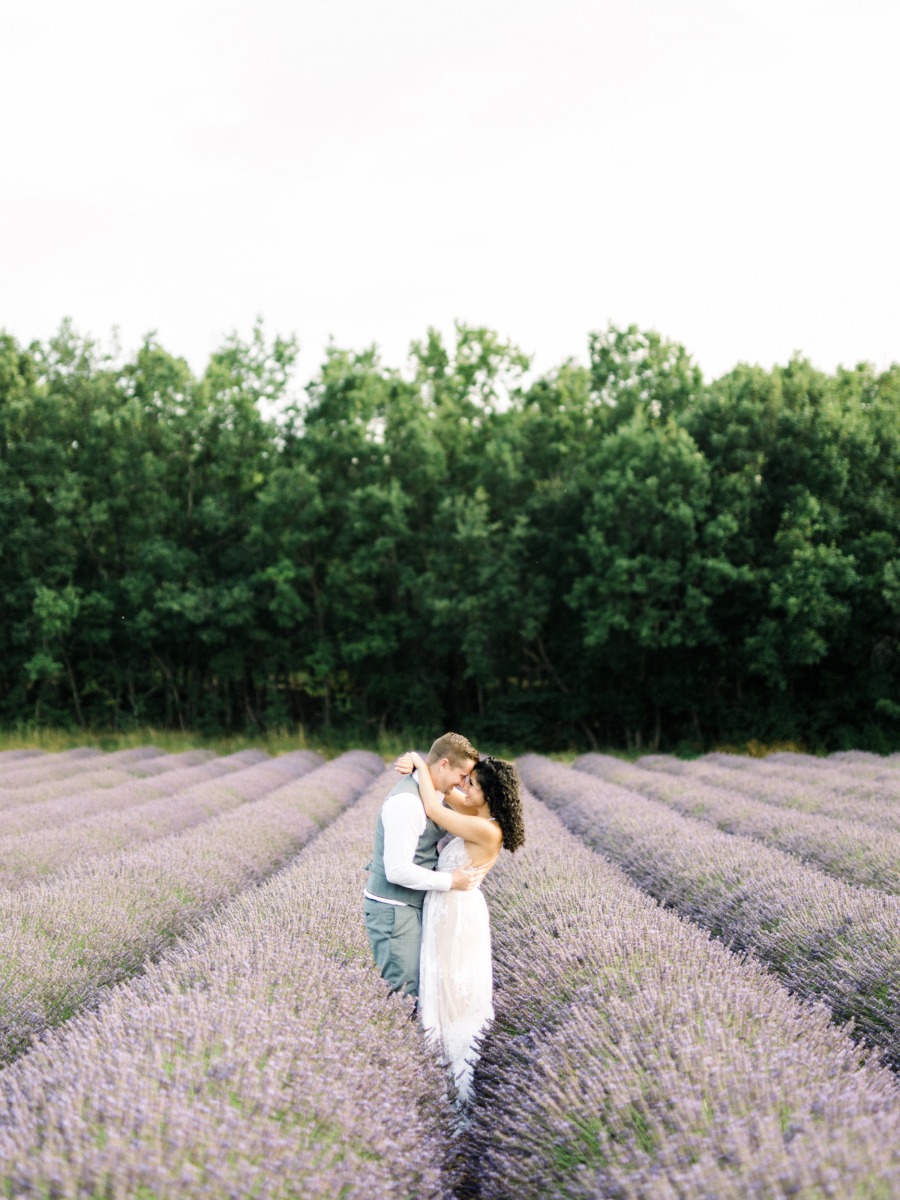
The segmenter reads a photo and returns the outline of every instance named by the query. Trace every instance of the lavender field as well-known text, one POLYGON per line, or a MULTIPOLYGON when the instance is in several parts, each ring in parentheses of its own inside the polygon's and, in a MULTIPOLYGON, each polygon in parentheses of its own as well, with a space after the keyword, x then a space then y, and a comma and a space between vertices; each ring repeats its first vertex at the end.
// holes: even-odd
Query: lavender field
POLYGON ((515 855, 504 855, 483 885, 492 916, 497 1018, 483 1043, 470 1122, 459 1131, 440 1064, 425 1048, 408 1001, 388 996, 370 961, 360 901, 375 817, 394 776, 377 756, 357 750, 327 763, 313 754, 167 755, 148 749, 119 753, 0 755, 0 1195, 8 1197, 324 1197, 468 1198, 604 1197, 610 1200, 719 1200, 784 1197, 889 1199, 900 1194, 900 922, 894 814, 900 807, 900 761, 869 756, 776 756, 761 762, 715 755, 691 764, 655 755, 633 765, 591 754, 568 767, 533 754, 518 760, 527 794, 527 844, 515 855))

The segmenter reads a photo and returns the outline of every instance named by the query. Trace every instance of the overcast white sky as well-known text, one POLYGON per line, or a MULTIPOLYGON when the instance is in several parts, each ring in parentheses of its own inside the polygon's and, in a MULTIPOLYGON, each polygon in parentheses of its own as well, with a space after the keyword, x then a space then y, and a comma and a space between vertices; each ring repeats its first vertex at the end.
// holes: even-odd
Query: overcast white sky
POLYGON ((0 166, 0 325, 23 342, 52 335, 64 316, 103 341, 115 325, 128 352, 151 330, 198 371, 228 331, 248 335, 258 313, 271 333, 296 333, 301 343, 300 378, 314 374, 328 339, 359 350, 376 341, 389 365, 404 366, 409 342, 434 325, 449 333, 454 319, 491 326, 549 369, 571 355, 585 362, 588 330, 635 323, 682 342, 711 378, 744 360, 770 366, 799 350, 825 370, 867 359, 882 368, 900 359, 900 221, 897 217, 900 5, 894 0, 157 0, 21 0, 1 6, 0 89, 4 126, 0 166))

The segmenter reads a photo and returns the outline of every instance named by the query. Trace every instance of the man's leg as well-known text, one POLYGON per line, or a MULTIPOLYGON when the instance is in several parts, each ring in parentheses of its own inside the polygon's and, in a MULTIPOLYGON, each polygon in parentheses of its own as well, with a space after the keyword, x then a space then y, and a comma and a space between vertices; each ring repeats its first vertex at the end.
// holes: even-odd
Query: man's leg
POLYGON ((365 899, 365 920, 369 938, 376 964, 393 991, 404 990, 405 994, 418 996, 422 914, 420 909, 406 905, 401 906, 365 899))

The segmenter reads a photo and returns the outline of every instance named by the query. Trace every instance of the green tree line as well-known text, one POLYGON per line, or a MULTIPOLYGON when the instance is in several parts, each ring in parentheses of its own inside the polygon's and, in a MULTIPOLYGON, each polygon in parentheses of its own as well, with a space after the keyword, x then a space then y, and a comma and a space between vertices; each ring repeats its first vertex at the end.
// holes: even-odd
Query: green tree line
POLYGON ((298 397, 291 385, 298 345, 254 327, 251 338, 229 337, 199 377, 150 336, 129 361, 103 351, 65 322, 55 338, 26 346, 0 333, 0 552, 2 563, 0 722, 116 728, 150 724, 209 733, 290 726, 360 733, 456 727, 487 743, 550 749, 569 746, 704 747, 725 741, 796 739, 812 747, 894 749, 900 742, 900 365, 879 374, 867 364, 825 375, 799 356, 771 370, 744 365, 708 383, 685 349, 654 332, 611 326, 588 337, 588 366, 571 361, 537 377, 524 354, 487 329, 458 325, 451 345, 434 330, 412 345, 407 369, 385 366, 376 352, 328 348, 321 369, 298 397))

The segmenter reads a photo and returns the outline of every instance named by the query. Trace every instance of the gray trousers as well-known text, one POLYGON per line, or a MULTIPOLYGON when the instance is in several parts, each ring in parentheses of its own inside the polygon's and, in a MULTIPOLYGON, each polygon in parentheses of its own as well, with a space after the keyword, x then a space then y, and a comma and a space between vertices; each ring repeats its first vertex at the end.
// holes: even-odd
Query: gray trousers
POLYGON ((417 997, 419 982, 419 960, 421 944, 422 910, 417 907, 384 903, 366 898, 364 909, 366 926, 375 961, 383 977, 391 986, 392 991, 403 990, 405 994, 417 997))

